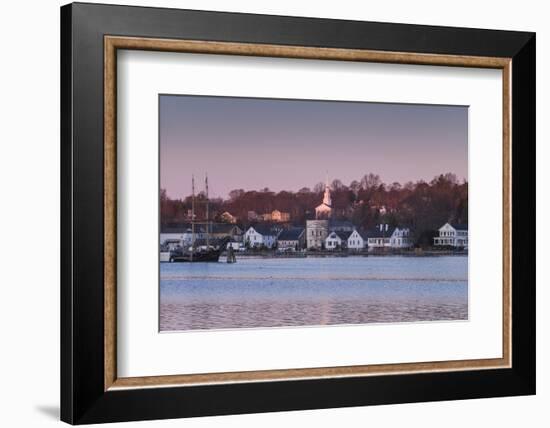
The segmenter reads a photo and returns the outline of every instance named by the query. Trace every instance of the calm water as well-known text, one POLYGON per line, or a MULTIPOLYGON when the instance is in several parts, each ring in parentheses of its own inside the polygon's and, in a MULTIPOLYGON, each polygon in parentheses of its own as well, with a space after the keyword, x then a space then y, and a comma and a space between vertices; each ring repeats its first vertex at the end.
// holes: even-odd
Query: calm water
POLYGON ((162 263, 160 267, 160 331, 206 329, 325 325, 334 324, 358 324, 378 322, 405 322, 443 320, 465 320, 468 316, 467 256, 434 257, 370 257, 278 259, 238 259, 237 264, 217 263, 162 263))

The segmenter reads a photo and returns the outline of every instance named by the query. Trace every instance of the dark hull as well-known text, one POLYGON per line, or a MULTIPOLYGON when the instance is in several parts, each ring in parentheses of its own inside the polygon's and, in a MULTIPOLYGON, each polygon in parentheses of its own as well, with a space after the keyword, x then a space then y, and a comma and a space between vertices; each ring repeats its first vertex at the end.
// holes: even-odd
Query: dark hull
POLYGON ((212 251, 197 252, 193 253, 191 258, 191 254, 189 253, 174 255, 170 255, 170 262, 219 262, 220 252, 219 250, 210 250, 212 251))

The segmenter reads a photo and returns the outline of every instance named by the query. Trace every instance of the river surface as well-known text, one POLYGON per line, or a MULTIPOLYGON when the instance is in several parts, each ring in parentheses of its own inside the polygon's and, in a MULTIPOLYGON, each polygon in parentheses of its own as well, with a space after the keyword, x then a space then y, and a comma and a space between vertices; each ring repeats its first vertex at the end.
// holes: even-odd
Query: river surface
POLYGON ((466 320, 468 316, 468 256, 413 257, 383 256, 334 258, 241 258, 234 264, 220 263, 160 263, 160 331, 211 329, 260 328, 272 327, 431 321, 442 320, 466 320))

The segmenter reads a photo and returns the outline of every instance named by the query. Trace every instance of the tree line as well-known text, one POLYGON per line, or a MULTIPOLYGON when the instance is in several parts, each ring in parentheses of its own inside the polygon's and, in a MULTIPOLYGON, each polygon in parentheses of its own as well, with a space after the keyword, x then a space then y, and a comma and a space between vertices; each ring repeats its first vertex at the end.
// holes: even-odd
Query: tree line
MULTIPOLYGON (((386 223, 392 226, 407 226, 411 228, 418 245, 430 245, 436 232, 445 222, 468 223, 468 184, 465 180, 459 181, 455 174, 449 173, 438 175, 428 182, 422 180, 404 183, 384 183, 378 174, 369 173, 347 185, 337 178, 330 183, 333 213, 333 218, 340 220, 350 220, 356 227, 367 229, 381 223, 386 223)), ((315 217, 315 207, 321 203, 325 187, 324 183, 317 183, 312 188, 304 187, 296 192, 288 191, 274 192, 267 188, 256 190, 235 189, 229 192, 227 199, 218 198, 210 200, 210 217, 215 220, 225 211, 237 217, 239 226, 246 227, 253 221, 248 220, 248 214, 251 210, 258 214, 268 213, 276 209, 290 214, 291 223, 303 226, 306 220, 315 217)), ((190 221, 191 196, 181 199, 170 199, 162 188, 160 199, 161 219, 163 224, 190 221)), ((205 193, 199 193, 196 197, 195 213, 198 218, 205 216, 205 193)))

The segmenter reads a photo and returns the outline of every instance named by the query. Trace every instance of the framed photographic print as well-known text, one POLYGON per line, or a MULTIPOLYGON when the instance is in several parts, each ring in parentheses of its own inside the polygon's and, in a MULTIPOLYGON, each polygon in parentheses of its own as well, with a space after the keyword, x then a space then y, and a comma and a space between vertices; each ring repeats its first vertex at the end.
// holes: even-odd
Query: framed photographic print
POLYGON ((61 8, 62 191, 61 396, 62 420, 74 424, 535 394, 535 257, 535 173, 535 35, 531 33, 75 3, 61 8))

